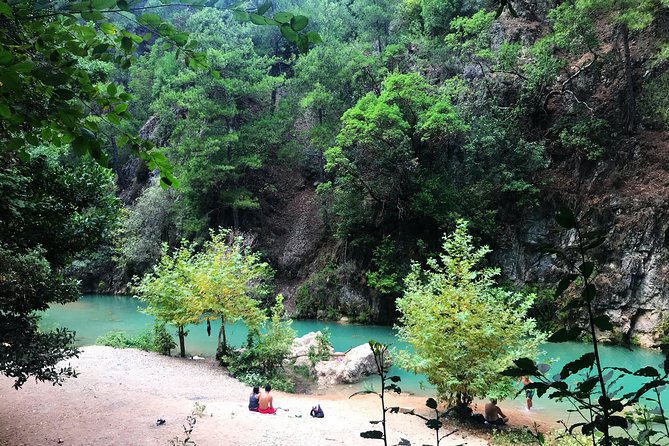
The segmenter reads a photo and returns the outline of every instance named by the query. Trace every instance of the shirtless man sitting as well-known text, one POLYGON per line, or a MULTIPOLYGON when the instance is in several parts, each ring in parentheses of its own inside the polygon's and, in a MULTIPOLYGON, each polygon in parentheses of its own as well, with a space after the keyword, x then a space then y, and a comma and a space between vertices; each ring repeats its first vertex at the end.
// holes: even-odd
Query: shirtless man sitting
POLYGON ((268 383, 265 387, 265 391, 260 394, 258 399, 259 405, 258 412, 264 414, 275 414, 277 409, 273 407, 273 397, 274 396, 270 395, 271 387, 268 383))
POLYGON ((491 399, 490 402, 485 405, 484 412, 484 417, 487 422, 492 425, 502 426, 508 422, 509 418, 502 413, 501 409, 497 405, 497 399, 491 399))

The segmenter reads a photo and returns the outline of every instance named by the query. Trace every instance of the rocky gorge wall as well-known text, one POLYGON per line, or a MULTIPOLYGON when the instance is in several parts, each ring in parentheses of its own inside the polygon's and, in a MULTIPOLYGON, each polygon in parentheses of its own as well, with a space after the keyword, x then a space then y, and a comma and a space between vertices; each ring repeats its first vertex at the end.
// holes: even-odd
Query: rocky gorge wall
POLYGON ((525 222, 507 231, 502 250, 495 255, 495 262, 501 265, 504 275, 517 284, 540 282, 553 285, 559 280, 561 272, 554 256, 542 253, 540 247, 546 245, 565 248, 574 242, 574 234, 560 231, 553 221, 555 211, 560 204, 570 204, 582 212, 593 207, 592 227, 607 231, 607 241, 593 253, 599 272, 595 282, 598 290, 595 304, 598 312, 609 315, 614 325, 627 339, 645 346, 656 346, 666 327, 665 312, 669 311, 669 136, 665 133, 643 132, 625 143, 612 159, 597 165, 584 175, 578 165, 564 165, 554 171, 553 181, 546 190, 544 201, 538 210, 531 212, 525 222))

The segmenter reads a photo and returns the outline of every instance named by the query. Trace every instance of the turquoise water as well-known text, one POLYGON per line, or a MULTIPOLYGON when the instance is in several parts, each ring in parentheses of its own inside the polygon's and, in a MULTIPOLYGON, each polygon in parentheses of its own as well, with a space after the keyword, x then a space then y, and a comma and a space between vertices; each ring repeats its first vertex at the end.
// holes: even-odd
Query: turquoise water
MULTIPOLYGON (((130 297, 88 295, 75 302, 64 305, 54 305, 43 315, 40 325, 43 329, 66 327, 75 331, 77 344, 81 346, 95 344, 97 337, 114 330, 133 336, 152 326, 154 318, 137 310, 144 307, 143 303, 130 297)), ((394 330, 390 327, 339 323, 310 320, 297 320, 292 323, 299 336, 328 327, 335 351, 345 351, 373 339, 401 349, 409 347, 396 339, 394 330)), ((628 350, 621 347, 601 346, 601 356, 604 366, 624 367, 632 371, 649 365, 658 366, 665 358, 655 351, 640 349, 628 350)), ((189 332, 186 338, 186 349, 189 355, 212 357, 215 353, 220 322, 212 321, 212 336, 207 336, 205 324, 188 327, 189 332)), ((549 375, 558 373, 564 364, 577 358, 589 351, 589 345, 578 343, 544 344, 544 360, 554 359, 549 375)), ((393 367, 392 373, 401 376, 403 391, 424 395, 434 395, 430 388, 421 388, 421 383, 427 384, 424 378, 393 367)), ((556 403, 545 398, 535 399, 535 412, 542 412, 553 417, 564 413, 569 408, 566 403, 556 403)), ((228 342, 236 346, 244 345, 248 330, 240 323, 226 325, 228 342)), ((619 382, 627 388, 638 388, 645 380, 639 377, 628 377, 619 382)), ((508 403, 515 408, 524 408, 524 399, 520 397, 508 403)), ((669 398, 665 390, 663 400, 664 407, 669 407, 669 398)))

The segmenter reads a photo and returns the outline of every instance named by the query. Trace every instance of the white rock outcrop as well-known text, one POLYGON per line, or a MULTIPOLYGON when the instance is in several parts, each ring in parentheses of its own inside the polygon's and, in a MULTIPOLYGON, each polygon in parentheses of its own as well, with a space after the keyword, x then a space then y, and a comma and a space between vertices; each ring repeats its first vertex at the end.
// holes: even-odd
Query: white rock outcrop
POLYGON ((369 344, 364 344, 352 349, 342 356, 338 356, 334 359, 329 361, 322 361, 317 363, 314 368, 314 373, 319 385, 324 386, 346 383, 354 383, 362 381, 365 377, 378 372, 372 351, 369 344))

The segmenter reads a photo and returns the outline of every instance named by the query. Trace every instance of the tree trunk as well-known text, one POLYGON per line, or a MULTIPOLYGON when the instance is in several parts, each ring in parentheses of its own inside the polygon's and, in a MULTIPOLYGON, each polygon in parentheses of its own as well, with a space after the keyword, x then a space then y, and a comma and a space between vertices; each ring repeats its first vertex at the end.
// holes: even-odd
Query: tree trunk
POLYGON ((624 68, 624 86, 625 86, 623 110, 623 125, 625 130, 628 134, 634 132, 635 126, 636 101, 634 87, 634 83, 631 57, 629 43, 629 30, 626 24, 620 24, 620 36, 622 39, 622 48, 624 68))
POLYGON ((218 345, 219 343, 218 350, 219 354, 223 354, 227 352, 227 339, 225 329, 225 317, 221 315, 221 327, 219 331, 218 338, 218 345))
POLYGON ((181 358, 186 356, 185 351, 185 334, 184 327, 182 326, 178 326, 178 333, 180 348, 180 354, 181 358))

